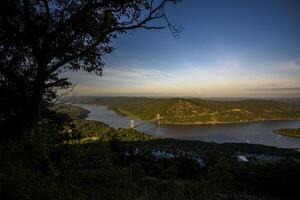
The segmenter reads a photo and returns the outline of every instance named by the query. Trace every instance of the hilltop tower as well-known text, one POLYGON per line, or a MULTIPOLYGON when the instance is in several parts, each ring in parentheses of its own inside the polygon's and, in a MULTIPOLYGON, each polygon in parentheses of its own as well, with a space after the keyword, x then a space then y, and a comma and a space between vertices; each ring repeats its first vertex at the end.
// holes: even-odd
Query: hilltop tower
POLYGON ((135 128, 134 120, 131 120, 130 124, 130 128, 134 128, 133 129, 135 128))
POLYGON ((160 116, 159 112, 156 116, 158 126, 159 124, 160 126, 160 116))

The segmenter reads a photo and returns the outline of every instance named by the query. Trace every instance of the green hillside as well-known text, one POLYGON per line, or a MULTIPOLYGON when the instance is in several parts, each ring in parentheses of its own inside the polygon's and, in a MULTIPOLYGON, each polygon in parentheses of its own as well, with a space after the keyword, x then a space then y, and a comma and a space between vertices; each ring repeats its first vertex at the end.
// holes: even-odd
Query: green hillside
POLYGON ((239 123, 269 120, 287 120, 300 119, 300 110, 294 106, 283 102, 267 100, 253 100, 231 101, 206 100, 197 98, 183 99, 185 98, 156 98, 134 97, 87 97, 83 98, 79 98, 76 103, 90 103, 103 105, 107 105, 110 109, 114 110, 118 113, 142 119, 143 120, 153 120, 158 112, 162 118, 161 122, 165 124, 172 124, 176 123, 181 124, 206 124, 229 123, 239 123))
POLYGON ((71 119, 84 119, 88 116, 89 112, 89 111, 77 106, 73 105, 71 105, 57 104, 54 108, 57 112, 62 113, 68 114, 71 119))

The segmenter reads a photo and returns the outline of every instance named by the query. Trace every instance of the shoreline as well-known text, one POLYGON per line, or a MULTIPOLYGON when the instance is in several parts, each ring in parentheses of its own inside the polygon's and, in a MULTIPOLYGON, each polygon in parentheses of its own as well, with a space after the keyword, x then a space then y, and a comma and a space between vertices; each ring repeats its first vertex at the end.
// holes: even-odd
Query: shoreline
POLYGON ((298 138, 300 139, 300 128, 281 128, 273 130, 273 133, 281 136, 285 136, 289 137, 298 138))
MULTIPOLYGON (((259 122, 263 122, 282 121, 300 121, 300 118, 286 118, 284 119, 268 119, 254 120, 239 122, 240 121, 224 122, 207 122, 189 123, 161 123, 160 125, 202 125, 215 125, 234 124, 247 124, 259 122)), ((82 105, 86 105, 103 106, 107 109, 111 111, 112 111, 119 116, 131 118, 135 120, 140 120, 144 122, 148 121, 149 120, 142 119, 138 116, 126 111, 122 110, 120 110, 117 108, 110 107, 106 105, 96 104, 81 104, 82 105)), ((76 105, 80 106, 80 104, 79 104, 76 105)), ((149 123, 151 123, 150 121, 149 123)), ((153 122, 152 123, 153 125, 153 122)))
POLYGON ((225 122, 209 123, 162 123, 159 125, 215 125, 232 124, 247 124, 259 122, 266 122, 270 121, 268 122, 277 121, 300 121, 300 119, 268 119, 266 120, 256 120, 244 122, 225 122))
MULTIPOLYGON (((258 122, 273 121, 300 121, 300 118, 286 118, 284 119, 271 119, 253 120, 245 121, 241 122, 237 121, 227 122, 203 122, 185 123, 176 123, 178 122, 172 123, 160 123, 160 125, 213 125, 232 124, 246 124, 258 122)), ((107 109, 112 111, 116 113, 116 114, 120 116, 131 117, 129 118, 140 120, 145 122, 146 120, 142 119, 136 115, 133 114, 129 112, 120 110, 118 108, 114 109, 115 108, 109 108, 107 105, 107 109)), ((164 119, 162 116, 162 120, 164 119)), ((104 104, 103 106, 105 106, 104 104)))

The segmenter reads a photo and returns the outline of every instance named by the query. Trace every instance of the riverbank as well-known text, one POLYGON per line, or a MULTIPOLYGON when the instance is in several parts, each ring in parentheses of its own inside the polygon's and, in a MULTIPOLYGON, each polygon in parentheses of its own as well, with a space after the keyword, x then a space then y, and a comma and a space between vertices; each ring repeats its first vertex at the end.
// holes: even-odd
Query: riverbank
POLYGON ((159 114, 160 124, 173 124, 184 125, 201 124, 205 125, 210 124, 220 124, 241 123, 241 124, 254 122, 267 121, 294 120, 300 120, 300 110, 292 104, 290 104, 278 101, 262 100, 257 100, 253 99, 249 100, 233 101, 223 101, 207 100, 196 98, 156 98, 134 97, 85 97, 87 98, 78 99, 76 103, 82 103, 87 104, 91 103, 105 106, 122 116, 126 116, 133 119, 139 119, 145 121, 150 121, 157 120, 157 114, 159 114))
MULTIPOLYGON (((296 138, 288 137, 283 136, 279 138, 273 133, 273 130, 283 127, 290 128, 296 128, 300 126, 300 121, 268 121, 248 123, 241 124, 239 123, 232 124, 204 125, 165 125, 157 126, 156 124, 144 123, 140 120, 136 120, 137 130, 162 138, 169 138, 185 140, 192 140, 222 143, 243 143, 260 144, 279 147, 282 148, 300 148, 300 139, 296 138), (143 124, 142 127, 138 125, 143 124)), ((90 111, 87 119, 92 120, 101 121, 115 128, 125 128, 129 127, 131 118, 119 115, 112 111, 107 109, 107 106, 81 104, 82 107, 90 111)))
POLYGON ((300 128, 296 129, 278 129, 274 130, 274 133, 279 135, 293 137, 300 138, 300 128))
MULTIPOLYGON (((219 121, 197 122, 174 122, 166 121, 164 117, 160 117, 160 125, 209 125, 228 124, 243 124, 259 122, 278 121, 296 121, 296 120, 300 121, 300 118, 285 118, 267 119, 261 119, 249 120, 229 121, 225 122, 219 121)), ((146 121, 148 120, 143 119, 137 115, 128 111, 118 108, 114 107, 110 107, 108 106, 107 108, 112 111, 121 116, 130 118, 136 120, 146 121)), ((157 121, 153 122, 156 123, 157 123, 157 121)))
MULTIPOLYGON (((113 128, 102 122, 98 121, 86 120, 80 108, 76 108, 77 112, 69 112, 72 121, 65 121, 62 128, 55 124, 40 124, 37 134, 45 137, 26 138, 20 141, 0 142, 0 174, 1 196, 5 199, 46 199, 105 199, 109 200, 166 199, 170 200, 187 199, 204 199, 237 200, 244 199, 263 200, 292 199, 299 194, 297 190, 300 172, 300 153, 292 149, 284 149, 261 145, 237 143, 227 143, 219 144, 214 142, 192 141, 158 138, 129 128, 113 128)), ((90 115, 98 110, 92 109, 90 115)))

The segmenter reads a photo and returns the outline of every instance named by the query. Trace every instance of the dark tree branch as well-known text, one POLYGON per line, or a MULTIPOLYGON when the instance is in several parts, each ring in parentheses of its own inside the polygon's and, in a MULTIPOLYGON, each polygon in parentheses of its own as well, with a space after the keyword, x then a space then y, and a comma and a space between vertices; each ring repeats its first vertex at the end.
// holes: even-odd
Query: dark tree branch
POLYGON ((48 75, 54 72, 62 66, 79 57, 83 56, 87 54, 93 49, 97 47, 101 42, 102 41, 97 41, 92 45, 87 48, 87 49, 80 51, 79 52, 79 53, 74 54, 74 55, 66 57, 65 59, 50 67, 49 67, 50 69, 46 72, 48 75))
MULTIPOLYGON (((8 134, 16 132, 32 132, 35 128, 40 117, 41 108, 55 98, 57 89, 64 89, 70 85, 67 79, 60 77, 60 69, 69 70, 81 70, 102 75, 103 59, 104 55, 111 53, 112 49, 110 45, 112 40, 120 34, 136 29, 156 29, 169 28, 173 35, 178 32, 177 27, 170 23, 165 13, 164 8, 167 3, 175 3, 176 0, 96 0, 89 1, 83 0, 1 0, 0 16, 0 88, 5 97, 0 97, 0 104, 6 105, 12 101, 11 107, 6 108, 5 113, 13 113, 16 117, 9 121, 11 116, 6 115, 7 124, 22 124, 18 130, 13 126, 6 130, 8 134)), ((0 133, 3 132, 0 126, 0 133)))

